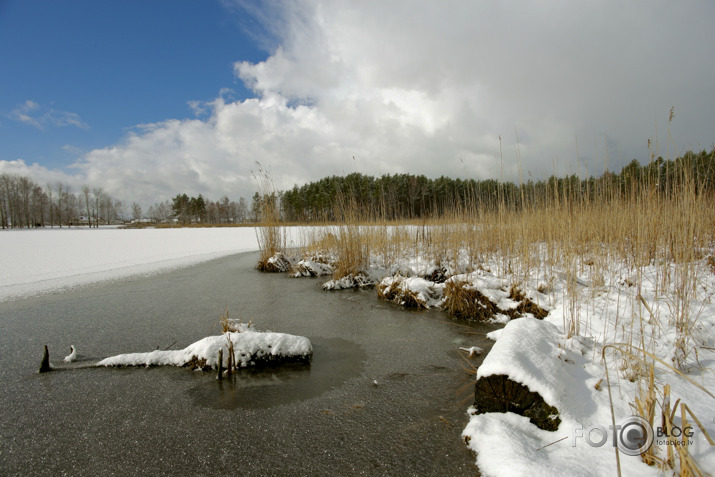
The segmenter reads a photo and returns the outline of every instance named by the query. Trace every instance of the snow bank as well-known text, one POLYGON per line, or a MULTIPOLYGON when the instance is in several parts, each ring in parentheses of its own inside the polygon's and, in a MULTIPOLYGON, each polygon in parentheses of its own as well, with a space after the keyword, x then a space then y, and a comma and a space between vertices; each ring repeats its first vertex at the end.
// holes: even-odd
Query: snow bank
MULTIPOLYGON (((595 423, 607 427, 611 422, 606 384, 596 385, 603 375, 600 367, 593 364, 589 355, 591 343, 584 338, 567 340, 554 324, 528 317, 512 320, 502 330, 496 342, 477 371, 477 379, 494 375, 504 375, 542 396, 546 403, 557 408, 561 421, 555 433, 539 429, 526 417, 509 412, 477 414, 477 408, 471 408, 470 422, 462 433, 468 445, 477 455, 477 464, 483 475, 564 475, 579 476, 612 475, 616 473, 615 454, 612 446, 592 447, 583 439, 575 438, 580 429, 587 429, 595 423), (568 439, 544 448, 562 438, 568 439)), ((642 462, 639 456, 633 457, 621 455, 621 465, 625 475, 657 475, 656 471, 642 462)), ((627 406, 615 406, 618 419, 632 414, 627 406)))
POLYGON ((283 252, 278 252, 267 259, 264 264, 261 258, 258 265, 258 269, 264 272, 275 273, 287 272, 292 269, 294 260, 282 253, 283 252))
MULTIPOLYGON (((511 321, 502 329, 487 335, 496 342, 477 372, 477 377, 504 375, 541 395, 548 404, 558 409, 561 420, 557 430, 552 432, 537 428, 527 417, 511 413, 479 413, 477 408, 470 409, 470 421, 462 434, 469 447, 476 452, 478 467, 483 475, 545 475, 608 476, 616 474, 616 462, 610 425, 634 414, 632 406, 645 369, 634 359, 623 359, 623 355, 607 348, 605 364, 601 359, 602 348, 609 343, 627 342, 644 343, 667 363, 674 360, 677 337, 673 313, 679 309, 667 298, 671 292, 659 287, 659 269, 654 266, 643 268, 641 286, 633 288, 625 267, 614 264, 610 276, 598 286, 589 285, 570 292, 578 295, 571 297, 563 279, 554 280, 547 296, 551 311, 542 322, 527 317, 511 321), (601 447, 589 445, 583 436, 592 427, 598 425, 608 430, 608 441, 601 447), (572 315, 580 319, 580 335, 566 339, 565 324, 572 315), (608 366, 613 403, 613 418, 611 412, 604 366, 608 366)), ((692 345, 696 348, 691 357, 692 364, 684 371, 690 378, 711 390, 715 388, 713 341, 715 334, 715 274, 705 269, 699 273, 698 285, 686 306, 693 317, 692 345)), ((656 364, 657 393, 654 426, 661 425, 662 386, 671 385, 671 403, 680 397, 693 411, 711 436, 715 436, 712 399, 683 377, 656 364)), ((715 470, 715 448, 709 445, 699 427, 694 426, 689 451, 703 472, 715 470)), ((648 467, 639 456, 630 456, 620 453, 622 475, 659 475, 658 467, 648 467)), ((665 455, 665 444, 655 441, 654 446, 661 457, 665 455)), ((675 424, 680 425, 680 409, 675 416, 675 424)), ((587 276, 576 283, 590 283, 587 276)))
POLYGON ((309 339, 305 337, 273 332, 261 332, 248 330, 241 332, 228 332, 222 335, 206 337, 181 350, 171 351, 156 351, 141 353, 122 354, 104 359, 97 363, 98 366, 158 366, 162 365, 185 366, 191 363, 204 363, 201 367, 217 368, 219 350, 223 350, 224 361, 223 366, 227 366, 229 341, 233 343, 237 367, 245 367, 259 365, 279 361, 309 361, 312 356, 312 345, 309 339))

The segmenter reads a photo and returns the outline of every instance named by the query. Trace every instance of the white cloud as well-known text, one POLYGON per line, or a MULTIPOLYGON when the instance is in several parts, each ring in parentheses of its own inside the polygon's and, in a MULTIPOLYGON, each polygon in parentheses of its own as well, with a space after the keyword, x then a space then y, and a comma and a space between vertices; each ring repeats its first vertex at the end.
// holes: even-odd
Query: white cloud
POLYGON ((49 183, 54 187, 55 183, 59 181, 76 188, 81 184, 81 178, 73 175, 69 175, 59 170, 51 170, 39 164, 35 163, 28 165, 23 159, 11 160, 13 161, 0 160, 0 174, 7 174, 24 176, 32 178, 39 186, 44 187, 49 183))
POLYGON ((31 100, 27 100, 26 102, 20 105, 10 113, 9 118, 31 125, 39 129, 42 129, 42 126, 39 121, 31 116, 31 113, 39 108, 39 105, 35 102, 31 100))
POLYGON ((89 129, 89 126, 82 120, 78 114, 71 112, 53 109, 49 109, 41 108, 37 102, 31 100, 27 100, 16 108, 8 115, 11 119, 28 124, 43 131, 46 125, 57 127, 74 126, 83 129, 89 129))
POLYGON ((715 9, 710 3, 630 2, 475 2, 463 1, 346 2, 306 1, 274 3, 270 9, 254 13, 278 45, 262 63, 236 62, 235 75, 256 93, 256 97, 237 102, 223 91, 213 103, 189 103, 203 119, 166 121, 141 127, 119 144, 87 153, 75 166, 90 182, 102 184, 109 193, 146 204, 181 192, 236 196, 252 194, 251 172, 257 160, 269 169, 280 189, 328 175, 355 172, 374 174, 410 172, 431 176, 492 177, 517 178, 518 164, 538 178, 557 173, 599 172, 608 157, 611 169, 636 158, 647 159, 646 141, 660 132, 662 144, 668 109, 674 104, 679 115, 671 127, 678 149, 710 147, 712 118, 715 102, 710 83, 715 67, 704 45, 715 44, 712 27, 715 9))
POLYGON ((187 104, 194 114, 196 117, 201 116, 205 114, 206 110, 204 106, 205 103, 201 101, 196 100, 192 100, 187 102, 187 104))
POLYGON ((78 156, 82 154, 83 150, 80 148, 76 146, 69 144, 65 144, 67 145, 63 145, 61 149, 66 152, 73 155, 78 156))

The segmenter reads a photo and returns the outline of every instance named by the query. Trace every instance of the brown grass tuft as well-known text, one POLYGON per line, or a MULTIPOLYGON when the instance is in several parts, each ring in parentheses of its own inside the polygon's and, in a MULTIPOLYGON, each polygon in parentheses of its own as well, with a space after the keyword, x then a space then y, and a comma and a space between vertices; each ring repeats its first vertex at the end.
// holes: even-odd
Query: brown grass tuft
POLYGON ((503 313, 500 309, 478 290, 470 288, 467 282, 454 280, 446 282, 443 307, 452 315, 458 318, 470 320, 483 321, 487 321, 492 318, 496 314, 503 313))
POLYGON ((418 296, 418 294, 403 286, 403 277, 399 276, 395 276, 391 284, 380 283, 376 286, 378 297, 393 302, 406 307, 417 308, 427 308, 427 304, 418 296))
POLYGON ((282 252, 286 249, 286 236, 284 228, 280 224, 280 210, 275 187, 268 173, 263 168, 260 163, 257 163, 258 171, 252 174, 256 181, 260 198, 260 210, 262 226, 256 228, 257 237, 260 253, 257 265, 257 269, 268 272, 283 271, 288 271, 290 267, 284 270, 278 268, 271 262, 271 258, 282 252))
POLYGON ((536 319, 544 319, 549 313, 524 295, 524 293, 515 285, 513 285, 510 290, 509 298, 520 303, 515 309, 505 311, 504 313, 508 314, 512 318, 517 318, 523 316, 528 313, 533 315, 536 319))
MULTIPOLYGON (((235 320, 230 318, 229 313, 228 307, 226 307, 224 312, 221 316, 218 323, 221 327, 222 333, 235 332, 240 333, 242 330, 242 324, 241 320, 235 320)), ((244 327, 248 328, 252 325, 252 320, 244 327)))

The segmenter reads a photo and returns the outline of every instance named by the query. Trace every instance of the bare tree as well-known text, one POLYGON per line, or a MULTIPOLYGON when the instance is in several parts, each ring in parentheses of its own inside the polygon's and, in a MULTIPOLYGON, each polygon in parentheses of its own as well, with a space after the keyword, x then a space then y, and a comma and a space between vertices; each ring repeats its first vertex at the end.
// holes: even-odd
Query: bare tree
POLYGON ((51 184, 48 183, 46 187, 49 204, 49 215, 51 228, 55 227, 54 226, 54 211, 53 192, 51 184))
POLYGON ((95 223, 95 227, 98 228, 99 226, 100 208, 100 204, 103 195, 102 188, 93 188, 94 199, 95 205, 94 204, 95 223))
POLYGON ((47 200, 47 197, 42 188, 33 182, 32 200, 32 204, 33 224, 36 226, 45 227, 45 204, 47 200))
POLYGON ((11 177, 7 174, 2 174, 0 177, 0 222, 2 229, 8 228, 10 225, 10 214, 9 191, 11 177))
POLYGON ((84 197, 87 215, 88 226, 91 228, 92 225, 90 207, 90 187, 86 185, 82 185, 82 193, 84 197))
POLYGON ((172 210, 171 209, 171 202, 168 200, 165 201, 160 203, 159 202, 157 210, 158 215, 161 222, 168 222, 170 218, 172 210))
POLYGON ((246 220, 248 213, 248 208, 246 199, 240 196, 237 208, 237 215, 235 218, 237 222, 243 222, 246 220))
POLYGON ((59 181, 55 184, 57 184, 58 197, 57 201, 58 219, 59 227, 62 228, 62 202, 64 198, 64 185, 59 181))
POLYGON ((132 205, 132 216, 135 221, 140 221, 142 217, 142 209, 140 205, 135 202, 132 205))
POLYGON ((74 209, 76 205, 76 198, 71 192, 71 186, 65 185, 63 201, 65 208, 66 217, 67 221, 67 226, 70 227, 71 225, 74 213, 74 209))
POLYGON ((111 206, 112 210, 112 216, 121 222, 124 222, 126 219, 126 215, 125 204, 119 200, 113 201, 111 206))

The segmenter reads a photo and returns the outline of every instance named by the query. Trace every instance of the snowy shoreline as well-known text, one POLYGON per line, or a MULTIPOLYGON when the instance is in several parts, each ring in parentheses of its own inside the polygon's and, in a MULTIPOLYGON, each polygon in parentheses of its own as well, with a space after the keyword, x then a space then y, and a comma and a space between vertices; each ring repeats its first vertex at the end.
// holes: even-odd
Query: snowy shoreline
MULTIPOLYGON (((673 425, 686 427, 688 451, 703 472, 715 471, 715 449, 691 415, 698 416, 708 435, 715 436, 715 419, 712 397, 684 378, 683 374, 706 389, 715 391, 715 304, 715 275, 706 257, 691 265, 700 285, 684 303, 673 304, 678 289, 659 289, 662 267, 655 265, 640 268, 639 286, 634 286, 633 271, 622 264, 612 263, 610 277, 591 277, 587 273, 570 277, 567 272, 556 271, 552 277, 535 276, 521 284, 517 294, 544 309, 543 321, 534 318, 532 307, 517 303, 508 285, 514 278, 489 271, 500 269, 498 263, 479 264, 477 271, 458 274, 474 264, 454 264, 446 270, 417 256, 401 259, 385 267, 379 257, 371 257, 370 266, 359 275, 351 275, 322 284, 325 291, 374 285, 380 297, 402 306, 448 308, 446 288, 451 282, 475 294, 457 298, 473 300, 476 310, 486 309, 489 321, 506 324, 505 328, 489 335, 497 342, 477 371, 477 378, 503 374, 543 397, 547 404, 558 410, 557 431, 538 429, 528 418, 511 412, 480 412, 478 402, 467 411, 471 420, 463 432, 464 441, 476 454, 476 464, 484 476, 542 475, 607 476, 617 474, 616 441, 595 446, 583 435, 636 415, 633 404, 643 399, 642 382, 647 375, 649 363, 653 363, 657 391, 668 383, 671 396, 655 395, 653 428, 661 425, 660 416, 668 401, 686 403, 692 413, 685 417, 679 408, 672 411, 673 425), (676 327, 678 312, 695 315, 687 366, 678 373, 637 351, 645 346, 663 361, 674 363, 682 349, 676 327), (509 310, 522 309, 520 319, 509 310), (619 347, 608 346, 624 341, 619 347)), ((323 256, 318 263, 307 257, 289 259, 294 268, 287 270, 293 277, 327 275, 334 267, 323 256)), ((661 475, 660 467, 646 465, 639 455, 627 455, 620 451, 620 470, 625 475, 661 475)), ((652 446, 656 458, 666 458, 666 441, 682 446, 682 441, 655 439, 652 446)), ((668 268, 673 277, 679 273, 678 264, 668 268)), ((623 440, 626 435, 613 432, 613 438, 623 440)), ((589 266, 573 267, 578 270, 588 270, 589 266)), ((679 466, 677 453, 673 465, 679 466)))

